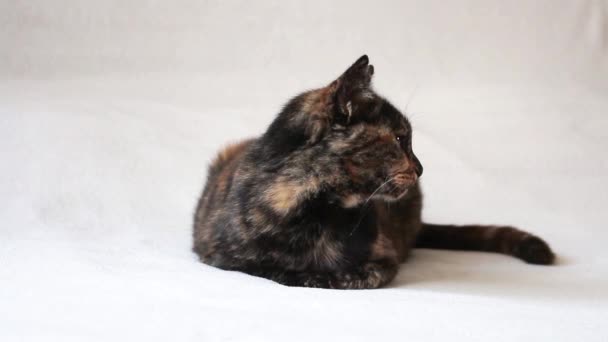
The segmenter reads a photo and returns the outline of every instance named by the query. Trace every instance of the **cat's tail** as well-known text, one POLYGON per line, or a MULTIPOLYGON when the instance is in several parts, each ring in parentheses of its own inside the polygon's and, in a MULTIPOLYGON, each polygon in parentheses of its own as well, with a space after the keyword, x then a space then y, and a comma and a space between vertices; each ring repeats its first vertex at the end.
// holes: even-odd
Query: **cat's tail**
POLYGON ((478 251, 492 252, 510 255, 521 259, 529 263, 547 265, 552 264, 555 260, 555 256, 548 244, 540 238, 531 234, 509 226, 455 225, 442 225, 423 223, 421 231, 417 238, 416 247, 421 248, 478 251))

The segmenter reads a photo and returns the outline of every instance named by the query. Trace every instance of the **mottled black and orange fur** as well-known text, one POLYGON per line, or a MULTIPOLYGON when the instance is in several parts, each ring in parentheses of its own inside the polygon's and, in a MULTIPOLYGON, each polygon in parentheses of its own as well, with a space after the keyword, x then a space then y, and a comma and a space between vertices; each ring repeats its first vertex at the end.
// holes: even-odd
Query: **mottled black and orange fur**
POLYGON ((389 283, 396 275, 399 263, 403 262, 413 247, 471 250, 503 253, 518 257, 530 263, 551 264, 555 258, 548 245, 538 237, 511 227, 467 226, 456 227, 426 224, 421 221, 422 197, 417 181, 423 170, 412 149, 412 135, 410 123, 394 106, 371 90, 370 84, 374 69, 364 55, 342 75, 326 87, 306 92, 291 100, 261 137, 225 148, 211 165, 206 186, 197 207, 194 220, 194 250, 204 263, 228 270, 235 270, 270 279, 285 285, 345 289, 377 288, 389 283))

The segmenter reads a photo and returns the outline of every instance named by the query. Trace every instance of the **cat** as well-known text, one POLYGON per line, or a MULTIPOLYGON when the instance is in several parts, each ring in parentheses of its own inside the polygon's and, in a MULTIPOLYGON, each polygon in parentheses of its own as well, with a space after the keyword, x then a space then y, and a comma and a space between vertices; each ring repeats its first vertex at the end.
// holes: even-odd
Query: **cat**
POLYGON ((203 263, 223 269, 243 272, 290 286, 344 289, 368 289, 381 287, 392 281, 413 247, 495 252, 515 256, 529 263, 548 265, 554 262, 554 254, 546 242, 534 235, 509 226, 453 226, 430 224, 421 221, 422 197, 418 182, 424 168, 412 149, 412 128, 407 118, 370 87, 374 69, 365 54, 335 80, 325 87, 300 94, 288 102, 261 137, 232 145, 221 151, 209 167, 207 182, 194 214, 193 249, 203 263))

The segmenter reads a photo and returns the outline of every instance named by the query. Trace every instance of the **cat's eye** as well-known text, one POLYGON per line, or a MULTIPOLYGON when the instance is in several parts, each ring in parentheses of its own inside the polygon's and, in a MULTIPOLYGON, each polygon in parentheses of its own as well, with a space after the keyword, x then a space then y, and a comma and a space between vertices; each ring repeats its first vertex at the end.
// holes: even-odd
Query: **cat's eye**
POLYGON ((397 142, 401 147, 402 149, 406 150, 408 146, 408 136, 406 135, 396 135, 395 138, 397 142))

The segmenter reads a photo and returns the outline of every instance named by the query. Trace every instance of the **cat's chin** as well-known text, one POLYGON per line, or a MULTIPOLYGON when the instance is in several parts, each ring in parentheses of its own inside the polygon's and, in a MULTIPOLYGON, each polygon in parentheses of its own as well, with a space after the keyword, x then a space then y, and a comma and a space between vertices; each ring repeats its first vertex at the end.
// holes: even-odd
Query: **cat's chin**
POLYGON ((397 194, 376 194, 371 197, 359 194, 352 194, 344 197, 340 199, 340 203, 342 207, 347 208, 354 208, 363 205, 367 203, 369 199, 387 202, 395 202, 400 200, 404 198, 409 192, 409 188, 408 188, 397 194))
POLYGON ((393 202, 398 201, 405 197, 409 191, 409 188, 408 188, 404 190, 404 191, 397 195, 387 194, 382 194, 374 195, 373 198, 387 202, 393 202))

